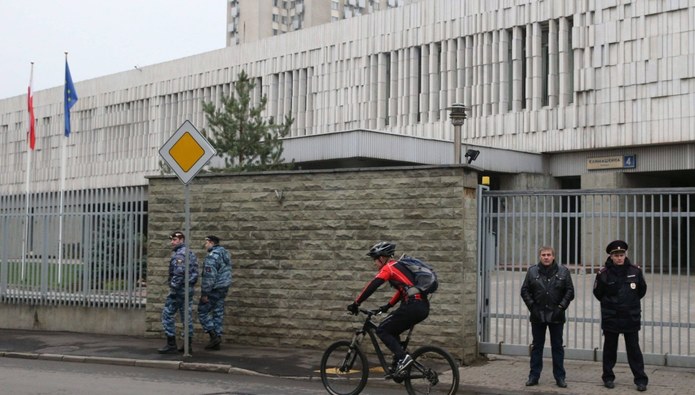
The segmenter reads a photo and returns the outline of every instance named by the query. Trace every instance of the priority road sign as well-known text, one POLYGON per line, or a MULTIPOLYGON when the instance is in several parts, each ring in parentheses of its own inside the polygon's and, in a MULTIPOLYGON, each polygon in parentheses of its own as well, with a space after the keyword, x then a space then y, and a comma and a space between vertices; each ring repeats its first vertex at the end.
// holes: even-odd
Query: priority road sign
POLYGON ((184 184, 188 184, 209 160, 216 155, 216 151, 203 135, 198 131, 190 121, 186 120, 179 128, 159 150, 160 155, 164 160, 172 169, 184 184))

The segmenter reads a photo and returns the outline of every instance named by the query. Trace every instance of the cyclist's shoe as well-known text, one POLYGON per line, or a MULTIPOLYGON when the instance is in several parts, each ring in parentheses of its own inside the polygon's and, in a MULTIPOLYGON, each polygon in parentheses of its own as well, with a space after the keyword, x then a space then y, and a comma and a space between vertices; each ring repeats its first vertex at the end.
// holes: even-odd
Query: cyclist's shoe
POLYGON ((394 375, 398 375, 404 372, 413 362, 413 361, 412 357, 408 354, 407 354, 400 360, 399 360, 396 366, 394 373, 394 375))

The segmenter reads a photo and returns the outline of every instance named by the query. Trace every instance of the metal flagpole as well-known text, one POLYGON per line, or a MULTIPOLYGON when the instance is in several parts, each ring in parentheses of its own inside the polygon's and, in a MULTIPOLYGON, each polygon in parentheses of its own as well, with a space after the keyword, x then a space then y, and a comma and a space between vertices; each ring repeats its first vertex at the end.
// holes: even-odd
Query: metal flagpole
MULTIPOLYGON (((66 143, 67 135, 65 135, 66 129, 63 134, 63 138, 60 139, 61 143, 61 160, 60 183, 59 208, 59 221, 58 244, 58 284, 61 284, 62 272, 62 248, 63 226, 64 204, 64 195, 66 172, 66 143)), ((67 59, 68 51, 65 52, 66 72, 66 80, 64 89, 67 89, 67 59)), ((69 109, 67 103, 64 103, 64 117, 69 117, 68 113, 69 109)), ((67 100, 67 94, 64 94, 64 100, 67 100)), ((66 119, 66 126, 69 126, 67 118, 66 119)))
POLYGON ((62 270, 62 250, 63 224, 64 202, 64 195, 66 172, 66 138, 61 138, 61 162, 60 187, 59 210, 59 221, 58 244, 58 284, 61 284, 62 270))
POLYGON ((27 158, 26 177, 25 200, 26 204, 25 213, 25 221, 24 234, 22 246, 21 271, 21 280, 25 281, 26 265, 26 257, 28 238, 28 234, 30 218, 29 214, 30 204, 30 190, 31 168, 31 160, 34 147, 32 146, 35 129, 32 130, 34 121, 33 119, 33 69, 34 63, 31 62, 30 80, 27 97, 28 127, 27 144, 27 158))

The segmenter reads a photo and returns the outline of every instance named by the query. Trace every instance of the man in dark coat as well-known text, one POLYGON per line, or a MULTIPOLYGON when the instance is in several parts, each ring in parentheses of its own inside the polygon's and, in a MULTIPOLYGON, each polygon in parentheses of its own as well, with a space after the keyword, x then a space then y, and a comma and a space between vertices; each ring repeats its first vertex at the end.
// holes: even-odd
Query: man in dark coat
POLYGON ((616 240, 607 245, 606 251, 610 256, 606 261, 605 265, 597 274, 594 284, 593 294, 601 303, 601 327, 604 335, 603 356, 603 373, 602 377, 605 387, 614 388, 615 376, 613 370, 617 357, 618 337, 621 332, 624 337, 628 362, 634 377, 634 382, 637 387, 638 391, 645 391, 648 383, 648 378, 644 371, 643 355, 640 348, 638 335, 641 325, 641 299, 646 294, 647 286, 641 269, 630 262, 626 255, 628 247, 627 243, 621 240, 616 240))
POLYGON ((557 385, 562 388, 567 387, 564 365, 563 328, 566 320, 565 311, 574 297, 574 289, 569 270, 556 262, 553 248, 545 246, 539 250, 540 262, 529 268, 521 289, 521 296, 530 312, 530 318, 533 339, 530 362, 530 372, 526 386, 537 385, 542 371, 542 362, 546 331, 550 333, 553 368, 553 374, 557 385))

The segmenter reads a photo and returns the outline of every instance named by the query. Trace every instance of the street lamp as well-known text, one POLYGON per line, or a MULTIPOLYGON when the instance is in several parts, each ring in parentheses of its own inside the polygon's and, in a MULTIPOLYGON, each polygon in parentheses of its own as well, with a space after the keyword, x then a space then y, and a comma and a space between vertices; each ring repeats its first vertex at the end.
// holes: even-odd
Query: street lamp
POLYGON ((454 163, 459 164, 461 163, 461 128, 464 122, 467 117, 466 112, 466 108, 463 104, 457 103, 446 109, 450 111, 449 117, 454 127, 454 163))

